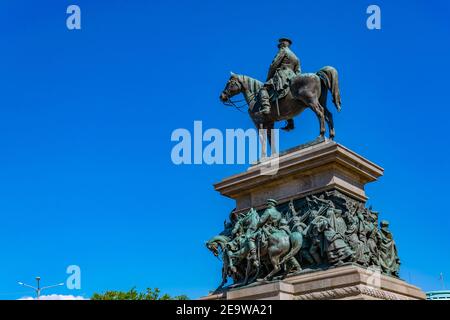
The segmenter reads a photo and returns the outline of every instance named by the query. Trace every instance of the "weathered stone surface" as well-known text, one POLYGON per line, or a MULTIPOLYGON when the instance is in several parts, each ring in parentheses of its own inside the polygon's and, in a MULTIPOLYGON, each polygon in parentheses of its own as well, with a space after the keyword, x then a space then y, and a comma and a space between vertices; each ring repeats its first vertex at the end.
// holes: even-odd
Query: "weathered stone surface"
POLYGON ((212 294, 202 298, 202 300, 218 300, 222 299, 233 300, 351 300, 421 300, 425 299, 425 295, 420 289, 405 282, 399 279, 373 272, 367 269, 352 265, 348 265, 323 271, 318 271, 286 278, 287 279, 264 284, 256 284, 241 288, 232 289, 216 294, 212 294))
POLYGON ((301 149, 292 149, 280 155, 278 172, 274 175, 264 175, 260 169, 264 169, 265 163, 261 163, 250 167, 247 171, 227 178, 214 185, 215 189, 223 195, 236 200, 236 211, 248 210, 252 207, 257 209, 263 207, 267 198, 274 198, 280 203, 311 194, 334 189, 361 201, 365 202, 367 198, 364 189, 365 184, 376 180, 384 173, 382 168, 343 146, 331 140, 327 140, 322 143, 301 149))

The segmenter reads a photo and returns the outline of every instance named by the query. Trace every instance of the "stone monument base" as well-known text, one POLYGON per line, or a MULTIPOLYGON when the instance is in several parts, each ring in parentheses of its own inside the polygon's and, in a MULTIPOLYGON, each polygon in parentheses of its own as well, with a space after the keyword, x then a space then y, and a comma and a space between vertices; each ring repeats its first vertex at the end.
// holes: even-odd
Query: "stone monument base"
POLYGON ((342 267, 333 268, 323 271, 318 271, 296 275, 282 280, 259 284, 257 283, 246 287, 231 289, 219 293, 211 294, 200 299, 202 300, 423 300, 426 298, 425 293, 418 288, 399 279, 381 274, 368 269, 353 265, 340 266, 342 267))
MULTIPOLYGON (((312 247, 311 243, 296 254, 296 262, 300 263, 304 270, 294 276, 287 274, 285 269, 278 273, 283 280, 268 282, 255 282, 245 287, 229 289, 221 293, 210 295, 202 299, 261 299, 306 300, 334 299, 338 300, 367 299, 401 300, 406 299, 425 299, 425 294, 419 289, 393 276, 398 275, 398 269, 400 264, 393 236, 388 227, 390 223, 385 220, 379 221, 378 212, 366 207, 367 196, 365 192, 365 185, 378 179, 383 173, 383 168, 345 147, 331 140, 324 140, 291 149, 270 160, 265 160, 252 166, 248 170, 226 178, 214 185, 217 192, 236 201, 235 209, 229 217, 230 221, 221 234, 208 240, 208 248, 218 255, 221 250, 228 250, 227 243, 236 240, 236 233, 244 235, 244 240, 238 239, 239 248, 244 248, 250 241, 245 228, 252 223, 256 212, 260 219, 269 207, 268 199, 271 200, 270 212, 279 214, 291 233, 301 233, 306 240, 319 242, 320 246, 312 247), (363 267, 364 265, 383 266, 382 273, 363 267), (334 252, 321 252, 325 245, 334 252), (317 268, 326 265, 331 267, 325 270, 317 268), (340 262, 340 267, 332 267, 340 262), (236 224, 245 221, 241 226, 236 224)), ((234 256, 234 266, 236 270, 237 283, 244 282, 247 263, 246 258, 238 259, 234 256)), ((267 266, 269 259, 264 256, 267 269, 273 270, 271 265, 267 266)), ((268 275, 259 273, 257 278, 263 278, 268 275)))

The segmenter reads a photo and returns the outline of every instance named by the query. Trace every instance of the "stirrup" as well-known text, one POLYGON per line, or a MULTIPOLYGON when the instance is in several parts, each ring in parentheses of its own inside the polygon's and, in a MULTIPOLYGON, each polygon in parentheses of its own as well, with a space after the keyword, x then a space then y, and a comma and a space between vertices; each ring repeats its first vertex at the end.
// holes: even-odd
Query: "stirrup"
POLYGON ((269 107, 265 108, 262 108, 264 109, 258 111, 257 114, 263 115, 267 115, 270 114, 271 111, 269 107))

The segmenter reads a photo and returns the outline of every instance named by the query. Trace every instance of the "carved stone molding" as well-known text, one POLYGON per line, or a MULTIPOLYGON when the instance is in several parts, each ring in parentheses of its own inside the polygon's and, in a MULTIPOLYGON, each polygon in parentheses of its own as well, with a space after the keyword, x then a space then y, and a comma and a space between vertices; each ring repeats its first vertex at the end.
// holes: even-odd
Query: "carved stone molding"
POLYGON ((372 297, 376 299, 387 300, 412 300, 410 297, 403 296, 382 290, 364 285, 356 285, 348 287, 339 288, 323 291, 303 294, 294 298, 296 300, 324 300, 343 299, 347 298, 361 295, 368 296, 372 297))
POLYGON ((249 286, 225 290, 219 293, 213 293, 200 299, 205 300, 328 300, 424 300, 426 297, 423 291, 419 288, 400 279, 384 275, 380 275, 378 282, 373 282, 367 277, 371 275, 371 270, 365 269, 355 265, 348 265, 342 267, 292 276, 284 279, 267 283, 254 284, 249 286))
POLYGON ((304 197, 309 194, 332 190, 338 190, 351 197, 363 202, 368 199, 363 188, 366 184, 377 180, 383 173, 384 169, 345 147, 331 140, 327 141, 310 147, 293 149, 286 153, 280 155, 278 159, 278 172, 274 175, 267 175, 260 171, 268 165, 263 163, 252 166, 246 171, 226 178, 214 185, 215 189, 223 195, 236 200, 236 211, 245 211, 252 207, 257 209, 264 207, 266 198, 272 198, 281 203, 294 198, 304 197))

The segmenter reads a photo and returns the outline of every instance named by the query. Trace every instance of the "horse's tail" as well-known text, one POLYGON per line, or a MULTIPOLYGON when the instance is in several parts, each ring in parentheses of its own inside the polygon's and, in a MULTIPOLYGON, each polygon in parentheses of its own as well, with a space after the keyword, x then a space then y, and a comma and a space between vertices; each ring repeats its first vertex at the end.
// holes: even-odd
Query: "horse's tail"
POLYGON ((326 87, 331 93, 333 102, 336 107, 339 112, 341 108, 341 100, 339 87, 338 74, 337 70, 333 67, 329 66, 325 66, 316 73, 320 78, 323 83, 324 83, 326 87))
POLYGON ((287 261, 296 255, 300 250, 302 246, 303 240, 302 234, 299 232, 293 232, 290 237, 291 243, 291 249, 288 254, 285 255, 280 262, 280 265, 282 265, 287 261))

